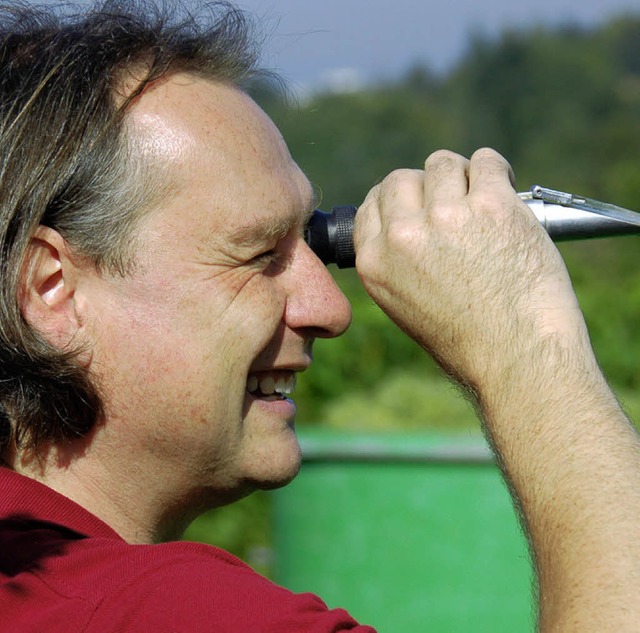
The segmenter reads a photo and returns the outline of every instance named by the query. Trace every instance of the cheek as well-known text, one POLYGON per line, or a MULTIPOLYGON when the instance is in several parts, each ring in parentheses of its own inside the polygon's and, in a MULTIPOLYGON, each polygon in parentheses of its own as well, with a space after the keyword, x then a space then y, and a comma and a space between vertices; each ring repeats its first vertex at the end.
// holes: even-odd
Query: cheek
POLYGON ((202 383, 207 383, 210 395, 222 398, 224 394, 210 392, 223 382, 228 387, 245 380, 249 367, 257 355, 273 338, 282 320, 287 297, 275 279, 254 273, 251 277, 230 276, 222 283, 201 284, 187 292, 155 292, 131 300, 103 306, 96 316, 93 337, 95 342, 94 369, 101 370, 104 376, 120 375, 126 389, 149 391, 161 386, 190 395, 196 390, 202 391, 202 383))
POLYGON ((222 347, 230 347, 238 353, 245 349, 261 349, 266 346, 274 335, 283 319, 287 296, 276 277, 270 277, 256 273, 234 292, 229 292, 222 303, 223 307, 217 314, 212 325, 216 330, 222 347))

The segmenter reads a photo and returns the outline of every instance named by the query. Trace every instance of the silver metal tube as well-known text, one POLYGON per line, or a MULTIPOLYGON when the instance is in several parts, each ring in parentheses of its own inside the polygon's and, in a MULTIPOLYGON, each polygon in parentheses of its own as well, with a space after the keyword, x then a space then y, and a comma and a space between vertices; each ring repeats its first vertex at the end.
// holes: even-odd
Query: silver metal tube
POLYGON ((640 214, 614 205, 549 189, 536 185, 530 191, 517 194, 531 209, 550 236, 555 241, 584 239, 588 238, 640 234, 640 214))

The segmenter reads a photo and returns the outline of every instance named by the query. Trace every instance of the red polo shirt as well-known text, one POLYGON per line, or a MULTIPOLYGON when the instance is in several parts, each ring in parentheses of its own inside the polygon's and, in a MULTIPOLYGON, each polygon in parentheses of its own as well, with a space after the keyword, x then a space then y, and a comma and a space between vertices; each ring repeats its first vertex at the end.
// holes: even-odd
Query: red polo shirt
POLYGON ((360 633, 372 633, 374 629, 357 625, 344 610, 329 610, 319 598, 310 594, 295 594, 266 580, 236 558, 217 548, 195 543, 177 542, 158 545, 129 545, 109 527, 76 503, 39 483, 0 466, 0 633, 65 633, 154 632, 335 633, 348 630, 360 633))

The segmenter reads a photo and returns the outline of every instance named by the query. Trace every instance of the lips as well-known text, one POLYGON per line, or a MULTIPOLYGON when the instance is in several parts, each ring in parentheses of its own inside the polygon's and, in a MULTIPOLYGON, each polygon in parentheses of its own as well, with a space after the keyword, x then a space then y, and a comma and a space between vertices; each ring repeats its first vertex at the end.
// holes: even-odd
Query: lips
POLYGON ((296 382, 296 372, 289 370, 275 370, 273 371, 262 371, 249 374, 247 382, 247 391, 254 396, 258 397, 275 396, 273 395, 285 396, 290 395, 295 390, 296 382))

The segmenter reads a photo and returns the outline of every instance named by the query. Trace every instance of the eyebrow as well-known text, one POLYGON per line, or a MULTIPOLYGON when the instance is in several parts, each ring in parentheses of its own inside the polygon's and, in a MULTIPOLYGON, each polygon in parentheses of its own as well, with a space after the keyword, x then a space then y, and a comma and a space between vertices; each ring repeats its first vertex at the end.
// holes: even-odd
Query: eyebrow
POLYGON ((286 216, 273 216, 265 218, 262 216, 257 216, 254 222, 240 226, 229 235, 228 239, 238 246, 242 246, 249 247, 254 245, 265 237, 278 240, 283 238, 297 226, 305 227, 308 223, 319 201, 319 197, 314 187, 303 212, 305 213, 296 217, 293 213, 286 216))

